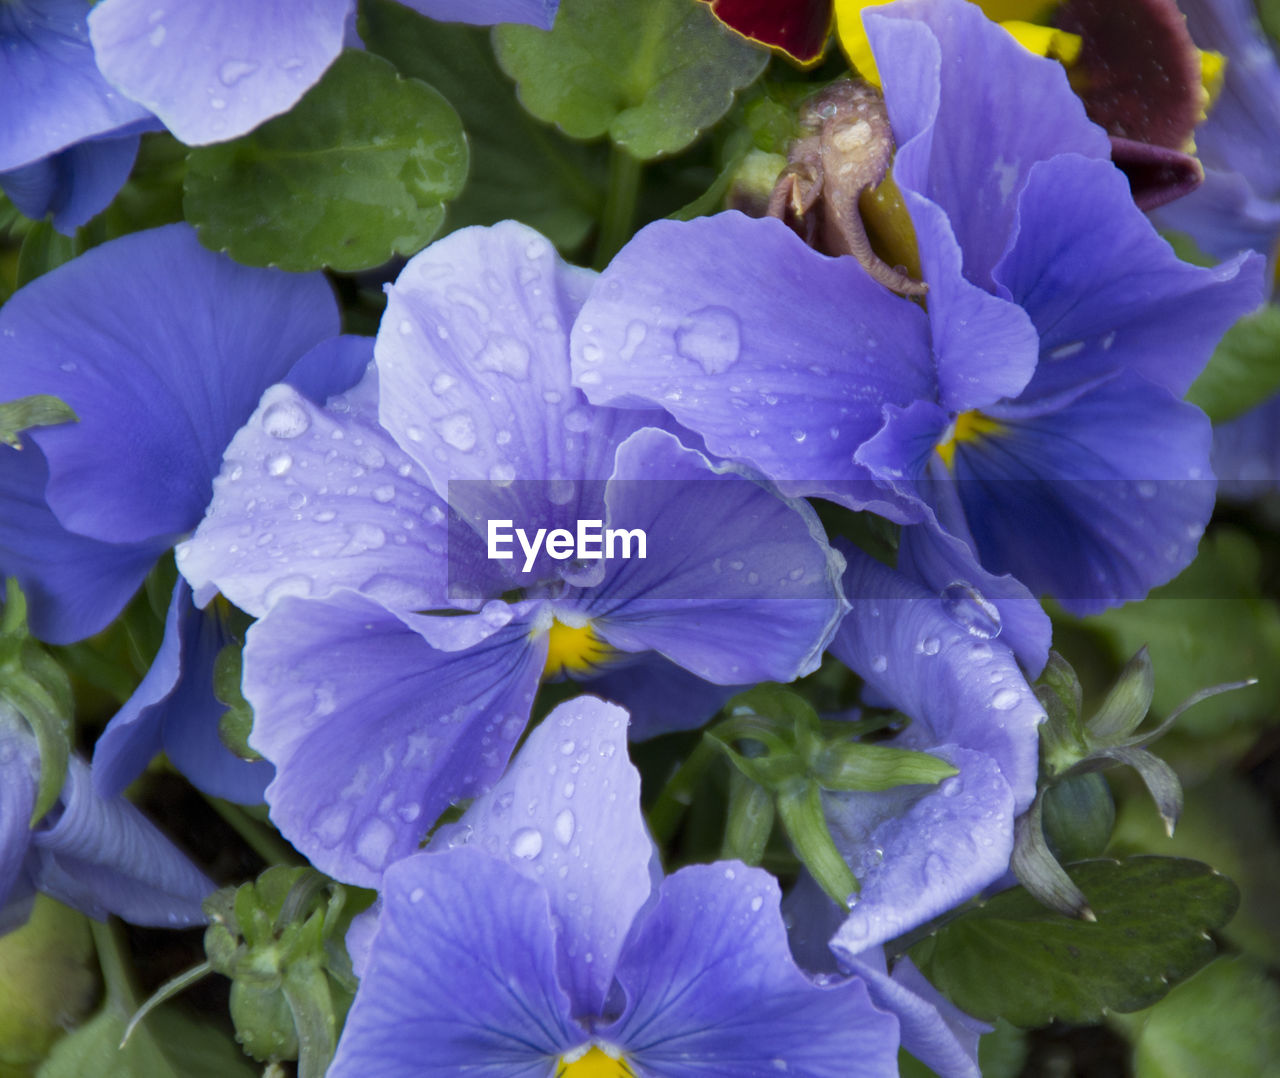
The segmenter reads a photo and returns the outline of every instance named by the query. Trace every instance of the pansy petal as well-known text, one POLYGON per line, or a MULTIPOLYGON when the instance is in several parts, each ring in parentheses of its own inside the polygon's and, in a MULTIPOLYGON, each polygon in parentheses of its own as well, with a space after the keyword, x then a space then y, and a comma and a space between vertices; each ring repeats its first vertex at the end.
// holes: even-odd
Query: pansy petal
POLYGON ((1180 261, 1133 203, 1126 178, 1108 163, 1066 154, 1031 168, 1018 210, 1016 239, 994 273, 995 278, 1030 315, 1041 337, 1042 360, 1023 399, 1044 396, 1119 369, 1130 369, 1181 397, 1200 373, 1221 336, 1238 319, 1260 304, 1263 258, 1244 255, 1211 270, 1180 261))
MULTIPOLYGON (((305 353, 290 369, 283 381, 316 404, 323 405, 334 395, 346 393, 362 381, 373 359, 374 338, 365 336, 345 334, 325 339, 305 353)), ((376 394, 373 394, 374 408, 369 416, 370 422, 376 422, 376 394)), ((361 402, 361 413, 369 410, 361 402)))
POLYGON ((491 25, 503 23, 517 23, 535 26, 545 30, 552 29, 560 0, 400 0, 406 6, 437 21, 466 23, 476 25, 491 25))
POLYGON ((337 310, 331 290, 321 274, 299 275, 241 266, 202 247, 189 226, 174 225, 115 239, 32 281, 0 309, 7 363, 0 370, 0 401, 40 393, 57 395, 74 410, 80 421, 31 432, 49 461, 48 503, 66 527, 104 541, 125 542, 184 533, 198 522, 210 497, 210 483, 232 434, 250 416, 264 387, 279 380, 310 347, 337 332, 337 310))
POLYGON ((940 1078, 981 1078, 978 1056, 979 1037, 991 1031, 991 1027, 966 1015, 937 991, 905 956, 896 961, 892 976, 885 971, 883 956, 872 952, 864 952, 848 962, 849 970, 865 981, 874 1004, 898 1017, 901 1029, 902 1047, 940 1078))
POLYGON ((1002 397, 1016 397, 1031 379, 1038 361, 1039 341, 1032 322, 1021 308, 972 284, 963 274, 964 259, 943 209, 912 191, 902 193, 913 220, 924 275, 929 284, 928 310, 934 358, 937 366, 938 400, 952 413, 982 406, 1002 397))
POLYGON ((895 1072, 898 1023, 871 1005, 864 985, 856 979, 821 988, 804 975, 792 961, 780 912, 778 884, 768 873, 733 862, 685 867, 662 883, 657 902, 640 915, 625 944, 617 976, 627 996, 626 1010, 615 1024, 600 1031, 601 1037, 621 1047, 643 1070, 667 1078, 767 1078, 782 1072, 807 1078, 878 1077, 895 1072))
POLYGON ((105 800, 94 794, 89 766, 72 757, 59 804, 34 831, 31 844, 40 856, 32 874, 38 889, 100 920, 113 913, 132 923, 168 927, 205 924, 201 903, 215 886, 135 808, 122 798, 105 800))
POLYGON ((207 514, 191 539, 177 547, 178 565, 203 605, 218 591, 253 616, 261 616, 283 595, 322 598, 341 588, 354 589, 402 610, 424 610, 447 606, 448 558, 450 552, 446 509, 422 471, 376 422, 377 376, 372 371, 358 386, 322 409, 286 384, 268 388, 257 410, 228 446, 207 514))
POLYGON ((161 749, 167 752, 174 766, 204 792, 239 803, 259 803, 272 773, 270 765, 237 757, 219 738, 219 722, 227 707, 213 693, 213 669, 217 654, 230 640, 216 612, 201 613, 192 606, 190 587, 179 579, 167 614, 163 642, 148 672, 132 696, 108 724, 95 745, 93 775, 95 789, 102 798, 119 795, 161 749))
POLYGON ((866 11, 862 17, 882 74, 886 103, 898 148, 892 173, 898 186, 933 201, 944 211, 964 256, 964 275, 977 286, 991 290, 991 271, 1005 251, 1011 233, 1018 197, 1032 164, 1069 151, 1106 161, 1111 149, 1105 133, 1089 121, 1060 64, 1032 55, 972 4, 935 4, 913 1, 866 11))
POLYGON ((1209 112, 1209 119, 1194 133, 1200 156, 1225 172, 1241 173, 1262 196, 1273 197, 1280 192, 1280 158, 1275 138, 1280 129, 1280 64, 1258 19, 1257 8, 1248 0, 1180 0, 1178 7, 1185 14, 1190 35, 1201 48, 1218 50, 1228 56, 1221 91, 1209 112))
POLYGON ((628 735, 632 741, 640 741, 672 732, 693 729, 703 725, 734 695, 746 689, 745 685, 717 685, 696 676, 657 653, 647 652, 636 656, 632 661, 607 666, 586 684, 591 690, 625 707, 632 717, 628 735))
POLYGON ((469 845, 510 863, 520 874, 544 887, 559 926, 558 969, 576 1014, 602 1014, 623 940, 636 914, 650 895, 649 866, 653 846, 639 810, 640 776, 627 757, 627 714, 621 708, 585 695, 557 706, 533 731, 499 783, 472 804, 459 823, 440 831, 431 849, 469 845))
POLYGON ((1209 467, 1211 427, 1203 412, 1127 371, 1062 398, 990 410, 1001 430, 957 446, 955 476, 981 562, 995 572, 1010 573, 1036 593, 1052 594, 1070 611, 1083 615, 1141 597, 1179 573, 1192 560, 1213 506, 1215 486, 1209 467))
POLYGON ((523 728, 545 659, 545 644, 530 643, 528 623, 484 615, 451 617, 399 617, 355 593, 338 592, 323 602, 284 597, 249 631, 245 650, 243 687, 256 716, 249 744, 276 765, 276 777, 265 793, 274 823, 318 867, 343 881, 375 887, 387 864, 418 849, 422 836, 451 801, 480 793, 498 779, 523 728))
POLYGON ((192 0, 172 0, 161 8, 148 0, 102 0, 89 15, 89 31, 100 70, 111 84, 161 118, 172 133, 189 146, 221 141, 244 134, 272 116, 286 111, 317 81, 342 48, 344 25, 352 0, 312 0, 305 4, 262 3, 257 0, 222 0, 214 6, 192 0))
POLYGON ((1274 247, 1280 232, 1280 203, 1258 196, 1242 175, 1206 168, 1204 182, 1192 193, 1160 208, 1154 216, 1160 227, 1188 233, 1205 253, 1216 258, 1228 258, 1243 250, 1252 249, 1274 257, 1274 247))
POLYGON ((832 653, 913 721, 902 736, 910 748, 923 749, 942 744, 956 744, 993 756, 1013 790, 1018 812, 1025 810, 1034 795, 1038 766, 1038 725, 1045 715, 1010 650, 999 641, 973 636, 969 625, 938 595, 848 545, 841 546, 849 563, 843 581, 852 609, 832 643, 832 653))
POLYGON ((83 0, 43 0, 39 3, 6 3, 0 6, 0 85, 5 88, 5 104, 0 113, 0 172, 32 163, 75 143, 128 125, 147 116, 145 109, 114 91, 98 70, 85 23, 87 8, 83 0))
POLYGON ((608 527, 646 532, 646 556, 608 560, 604 581, 584 597, 582 610, 595 621, 600 636, 623 651, 655 650, 702 678, 724 685, 765 680, 789 681, 815 669, 845 609, 839 595, 840 558, 827 544, 817 517, 805 503, 784 500, 728 465, 713 465, 701 453, 684 448, 672 434, 648 429, 631 436, 617 452, 617 468, 608 486, 608 527))
POLYGON ((137 134, 119 138, 101 138, 83 142, 16 170, 0 174, 0 188, 26 217, 40 219, 52 213, 54 229, 69 236, 108 206, 130 174, 137 154, 140 138, 137 134))
POLYGON ((997 638, 1010 649, 1031 678, 1037 677, 1046 663, 1052 636, 1052 623, 1041 605, 1014 576, 990 574, 980 563, 969 544, 944 530, 933 521, 902 529, 900 536, 898 569, 937 593, 947 614, 977 640, 997 638))
POLYGON ((574 327, 572 345, 575 381, 595 403, 628 406, 659 405, 706 440, 707 448, 720 457, 748 462, 790 494, 823 494, 849 504, 875 498, 872 483, 859 492, 850 481, 861 474, 851 463, 854 450, 880 426, 882 403, 905 403, 935 394, 926 316, 916 305, 876 285, 853 258, 832 259, 812 251, 786 226, 773 219, 756 220, 731 212, 685 222, 658 221, 639 232, 605 270, 574 327))
POLYGON ((1280 427, 1280 394, 1274 396, 1232 420, 1215 426, 1212 457, 1213 469, 1219 480, 1218 491, 1220 497, 1236 500, 1248 500, 1280 487, 1280 439, 1276 436, 1280 427))
POLYGON ((19 451, 0 444, 0 570, 18 579, 27 600, 29 624, 34 635, 47 642, 62 644, 80 640, 105 628, 127 604, 162 551, 163 544, 155 541, 123 544, 101 542, 69 532, 58 521, 43 500, 49 472, 40 448, 29 442, 19 451))
POLYGON ((585 1033, 572 1021, 569 1002, 555 975, 556 930, 545 890, 506 864, 469 849, 408 857, 387 870, 382 909, 361 984, 328 1074, 333 1078, 414 1078, 472 1073, 501 1078, 549 1078, 556 1059, 585 1040, 585 1033))
MULTIPOLYGON (((936 747, 933 751, 960 771, 936 787, 904 786, 881 792, 830 793, 824 796, 825 813, 834 841, 861 884, 854 906, 830 944, 842 960, 901 935, 972 897, 1006 872, 1012 851, 1015 808, 1012 791, 995 758, 950 744, 936 747)), ((922 747, 905 738, 892 742, 903 747, 922 747)))
POLYGON ((783 4, 774 0, 708 0, 716 17, 744 37, 781 50, 799 62, 806 64, 816 61, 823 53, 830 33, 833 19, 833 0, 791 0, 783 4))
POLYGON ((30 838, 30 822, 36 799, 39 774, 39 758, 35 740, 24 720, 6 704, 0 704, 0 907, 4 906, 23 869, 30 838))

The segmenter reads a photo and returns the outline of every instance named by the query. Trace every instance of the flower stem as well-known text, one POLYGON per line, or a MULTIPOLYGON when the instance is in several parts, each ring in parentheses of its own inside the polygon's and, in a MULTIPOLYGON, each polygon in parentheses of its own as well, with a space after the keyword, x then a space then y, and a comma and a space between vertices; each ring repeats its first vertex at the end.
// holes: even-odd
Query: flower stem
POLYGON ((206 800, 216 813, 229 824, 250 848, 269 865, 280 864, 297 864, 301 862, 299 854, 273 831, 254 818, 238 805, 221 799, 206 795, 206 800))
POLYGON ((601 271, 629 238, 636 213, 642 163, 622 147, 614 145, 611 153, 608 188, 595 252, 594 267, 601 271))

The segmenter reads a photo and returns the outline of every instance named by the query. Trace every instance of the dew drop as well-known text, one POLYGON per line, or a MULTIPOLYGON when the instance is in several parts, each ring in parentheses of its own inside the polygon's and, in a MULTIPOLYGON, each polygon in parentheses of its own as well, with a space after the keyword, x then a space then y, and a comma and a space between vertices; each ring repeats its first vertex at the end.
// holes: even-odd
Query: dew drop
POLYGON ((888 662, 887 657, 883 655, 877 655, 872 659, 871 668, 875 673, 882 673, 887 670, 888 662))
POLYGON ((477 434, 474 422, 471 416, 465 413, 456 413, 443 419, 435 421, 433 425, 445 442, 452 447, 462 452, 467 452, 474 448, 477 440, 477 434))
POLYGON ((1019 693, 1013 688, 1006 687, 997 691, 992 698, 991 704, 994 709, 1001 711, 1006 711, 1015 707, 1019 700, 1019 693))
POLYGON ((268 456, 265 465, 268 475, 275 477, 284 476, 293 466, 293 457, 285 451, 268 456))
POLYGON ((739 318, 731 311, 722 306, 708 306, 692 313, 681 322, 675 333, 676 348, 684 357, 695 362, 709 374, 721 374, 737 361, 741 350, 739 318))
POLYGON ((943 587, 940 597, 944 611, 952 621, 972 636, 982 639, 992 639, 1000 634, 1002 627, 1001 617, 998 608, 967 582, 955 581, 943 587))
POLYGON ((249 61, 233 59, 224 62, 220 67, 218 73, 220 81, 226 86, 231 87, 253 74, 259 69, 259 64, 249 61))
POLYGON ((266 433, 276 438, 284 440, 297 438, 309 428, 310 421, 305 410, 293 400, 282 400, 274 403, 265 410, 262 417, 262 427, 266 433))
POLYGON ((576 822, 573 812, 567 808, 556 815, 553 825, 553 832, 557 840, 563 845, 568 845, 571 841, 576 829, 576 822))
POLYGON ((432 392, 438 396, 445 393, 457 384, 457 379, 453 376, 445 372, 440 372, 433 377, 430 387, 432 392))
POLYGON ((543 844, 542 834, 536 828, 521 828, 513 833, 510 839, 509 846, 510 851, 514 856, 524 860, 532 860, 540 855, 543 844))
POLYGON ((476 358, 476 363, 479 369, 504 375, 515 380, 526 379, 529 370, 530 354, 528 347, 524 343, 513 337, 504 335, 497 335, 489 339, 476 358))

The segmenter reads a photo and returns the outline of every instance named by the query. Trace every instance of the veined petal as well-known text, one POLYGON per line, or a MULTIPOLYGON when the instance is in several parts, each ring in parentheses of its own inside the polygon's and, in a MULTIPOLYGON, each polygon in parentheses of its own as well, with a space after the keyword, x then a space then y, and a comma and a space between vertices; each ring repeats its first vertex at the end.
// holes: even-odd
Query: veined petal
MULTIPOLYGON (((904 786, 881 792, 830 793, 823 797, 826 816, 835 843, 859 880, 860 890, 843 925, 830 942, 841 961, 896 937, 971 898, 1006 873, 1013 846, 1014 797, 1007 780, 992 757, 951 744, 935 747, 934 754, 954 765, 960 772, 937 786, 904 786)), ((919 742, 902 737, 889 744, 920 749, 919 742)))
POLYGON ((1070 90, 1061 64, 1032 55, 973 4, 938 4, 909 0, 891 7, 867 10, 862 17, 883 77, 885 97, 897 146, 893 177, 902 192, 913 191, 942 208, 964 256, 963 274, 977 286, 992 291, 991 271, 1003 254, 1010 239, 1018 197, 1032 164, 1068 151, 1107 161, 1111 148, 1105 133, 1086 118, 1080 99, 1070 90))
POLYGON ((1041 337, 1042 360, 1022 399, 1032 399, 1076 386, 1118 369, 1129 369, 1181 397, 1206 364, 1221 335, 1238 319, 1261 303, 1263 258, 1243 255, 1210 270, 1180 261, 1133 203, 1126 178, 1108 163, 1064 154, 1030 168, 1018 207, 1016 234, 1009 252, 994 269, 994 278, 1031 316, 1041 337))
POLYGON ((204 924, 207 919, 200 904, 214 889, 214 885, 134 807, 122 798, 103 800, 93 790, 90 769, 76 757, 71 758, 59 805, 37 826, 32 836, 32 850, 38 855, 31 874, 38 889, 101 921, 111 912, 132 923, 168 927, 204 924))
POLYGON ((558 926, 557 951, 560 980, 571 1000, 574 1015, 602 1014, 624 937, 650 893, 649 864, 653 847, 639 809, 640 776, 627 757, 627 714, 623 709, 587 695, 559 705, 535 728, 498 784, 472 804, 458 823, 442 829, 433 840, 432 850, 470 846, 508 863, 519 873, 545 889, 558 926))
POLYGON ((24 871, 31 834, 30 821, 35 805, 39 772, 39 756, 34 737, 21 717, 6 705, 0 705, 0 909, 4 908, 24 871))
POLYGON ((783 499, 729 465, 715 465, 665 431, 643 430, 630 437, 618 451, 617 466, 606 493, 609 528, 643 529, 647 542, 646 558, 617 558, 606 563, 605 581, 584 596, 581 606, 605 641, 625 651, 656 650, 696 675, 723 685, 765 680, 789 681, 815 669, 845 610, 839 592, 840 558, 827 544, 819 522, 807 504, 783 499))
POLYGON ((990 411, 1000 430, 957 446, 955 478, 979 557, 992 571, 1011 573, 1037 594, 1049 593, 1074 613, 1086 614, 1143 597, 1154 587, 1175 577, 1193 558, 1213 505, 1215 486, 1209 464, 1211 426, 1202 412, 1129 371, 1034 405, 1005 405, 990 411))
POLYGON ((213 6, 194 0, 169 0, 162 8, 147 0, 101 0, 89 14, 89 32, 99 68, 113 86, 157 115, 178 138, 190 146, 226 140, 246 133, 270 117, 288 110, 319 78, 341 50, 350 0, 310 0, 306 3, 262 3, 257 0, 222 0, 213 6))
POLYGON ((634 1058, 644 1073, 660 1074, 667 1078, 707 1078, 711 1076, 769 1078, 781 1072, 809 1078, 881 1077, 896 1067, 897 1023, 871 1005, 862 982, 853 980, 822 988, 811 981, 793 964, 779 908, 780 897, 776 881, 764 871, 731 862, 686 867, 662 882, 657 901, 640 915, 626 941, 617 974, 628 1000, 621 1018, 599 1034, 634 1058))
POLYGON ((1038 766, 1038 726, 1045 715, 1010 650, 999 641, 974 636, 965 618, 958 616, 938 595, 848 545, 841 546, 849 563, 843 581, 852 609, 832 644, 832 653, 862 677, 876 692, 913 721, 901 737, 908 747, 921 750, 950 743, 994 757, 1013 792, 1017 811, 1024 811, 1034 795, 1038 766))
POLYGON ((891 977, 886 971, 883 956, 870 952, 864 952, 847 962, 849 970, 864 980, 874 1004, 898 1017, 901 1028, 902 1047, 927 1066, 940 1078, 982 1078, 978 1060, 979 1036, 991 1031, 991 1027, 966 1015, 937 991, 905 956, 897 960, 891 977))
POLYGON ((469 849, 411 856, 388 868, 383 889, 383 907, 364 974, 330 1070, 330 1078, 354 1078, 375 1074, 383 1078, 480 1074, 497 1078, 549 1078, 557 1058, 586 1040, 584 1032, 572 1021, 569 1001, 555 974, 557 931, 546 891, 505 863, 469 849))
POLYGON ((98 70, 86 27, 87 6, 82 0, 43 0, 39 3, 6 3, 0 7, 0 83, 5 89, 5 104, 0 116, 0 173, 35 162, 82 140, 119 129, 147 116, 145 109, 114 91, 98 70))
POLYGON ((213 668, 218 652, 230 641, 215 611, 199 612, 192 605, 190 588, 181 578, 176 584, 168 612, 161 647, 139 687, 108 724, 95 745, 93 775, 95 791, 104 798, 119 795, 160 751, 166 751, 174 765, 203 792, 240 803, 257 804, 272 774, 271 765, 239 759, 221 740, 217 728, 227 706, 216 698, 212 689, 213 668))
POLYGON ((31 432, 49 462, 48 503, 66 528, 112 543, 164 538, 163 547, 198 522, 210 498, 210 483, 232 434, 250 416, 264 387, 280 380, 307 350, 338 331, 336 303, 324 277, 244 267, 202 248, 187 225, 174 225, 115 239, 34 280, 0 308, 0 324, 7 360, 0 372, 0 401, 40 393, 56 395, 73 408, 80 421, 31 432))
POLYGON ((629 739, 639 741, 676 731, 693 729, 703 725, 733 696, 750 686, 744 685, 717 685, 702 679, 656 652, 647 652, 634 656, 631 661, 610 665, 586 684, 591 690, 623 706, 630 713, 629 739))
POLYGON ((480 794, 499 777, 524 726, 545 660, 545 644, 531 639, 529 622, 491 613, 454 617, 398 616, 353 592, 338 592, 323 602, 284 597, 249 631, 244 656, 244 692, 256 715, 250 744, 276 766, 276 777, 265 793, 274 823, 318 867, 341 880, 376 887, 387 864, 416 850, 427 830, 451 801, 480 794))
POLYGON ((881 405, 934 397, 935 390, 926 316, 916 305, 874 283, 853 258, 832 259, 810 250, 788 227, 773 219, 754 220, 732 212, 686 222, 658 221, 639 232, 605 270, 575 324, 572 345, 575 382, 597 403, 628 407, 658 405, 705 439, 711 453, 752 465, 789 495, 816 494, 859 507, 878 497, 874 487, 851 461, 855 449, 881 425, 881 405))
POLYGON ((466 23, 476 25, 491 25, 503 23, 519 23, 535 26, 545 30, 551 30, 557 13, 559 0, 400 0, 408 7, 438 21, 466 23))
POLYGON ((404 611, 448 606, 449 559, 460 569, 465 563, 463 551, 450 549, 447 509, 420 468, 376 422, 378 375, 372 370, 358 386, 321 408, 286 384, 271 387, 226 451, 208 512, 191 539, 177 547, 178 564, 202 605, 218 590, 245 611, 260 617, 284 594, 320 599, 339 589, 353 589, 404 611))
POLYGON ((118 138, 101 138, 85 141, 12 171, 0 173, 0 188, 24 215, 38 220, 52 213, 54 229, 69 236, 109 205, 130 174, 138 151, 140 135, 132 134, 118 138))
POLYGON ((0 567, 19 581, 28 603, 28 618, 32 633, 48 643, 69 643, 88 637, 106 627, 127 604, 164 548, 162 540, 120 544, 102 542, 69 532, 62 526, 43 500, 49 471, 38 445, 28 441, 20 451, 0 444, 0 567))

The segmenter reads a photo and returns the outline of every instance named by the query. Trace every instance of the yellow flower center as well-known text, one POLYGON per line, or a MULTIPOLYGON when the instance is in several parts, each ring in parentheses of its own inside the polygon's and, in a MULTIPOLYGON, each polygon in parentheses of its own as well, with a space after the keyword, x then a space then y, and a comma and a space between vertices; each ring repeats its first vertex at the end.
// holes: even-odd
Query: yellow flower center
POLYGON ((623 1059, 610 1057, 598 1047, 592 1046, 588 1052, 570 1062, 563 1056, 555 1078, 634 1078, 633 1073, 623 1059))
POLYGON ((598 636, 589 622, 579 627, 568 625, 556 619, 547 631, 548 639, 548 653, 543 672, 543 680, 549 680, 564 676, 574 676, 593 673, 605 666, 617 654, 616 650, 598 636))
POLYGON ((941 442, 936 446, 936 451, 946 467, 950 470, 954 470, 954 461, 957 445, 978 441, 987 436, 1000 433, 1003 429, 1001 424, 977 411, 967 411, 958 415, 941 442))

